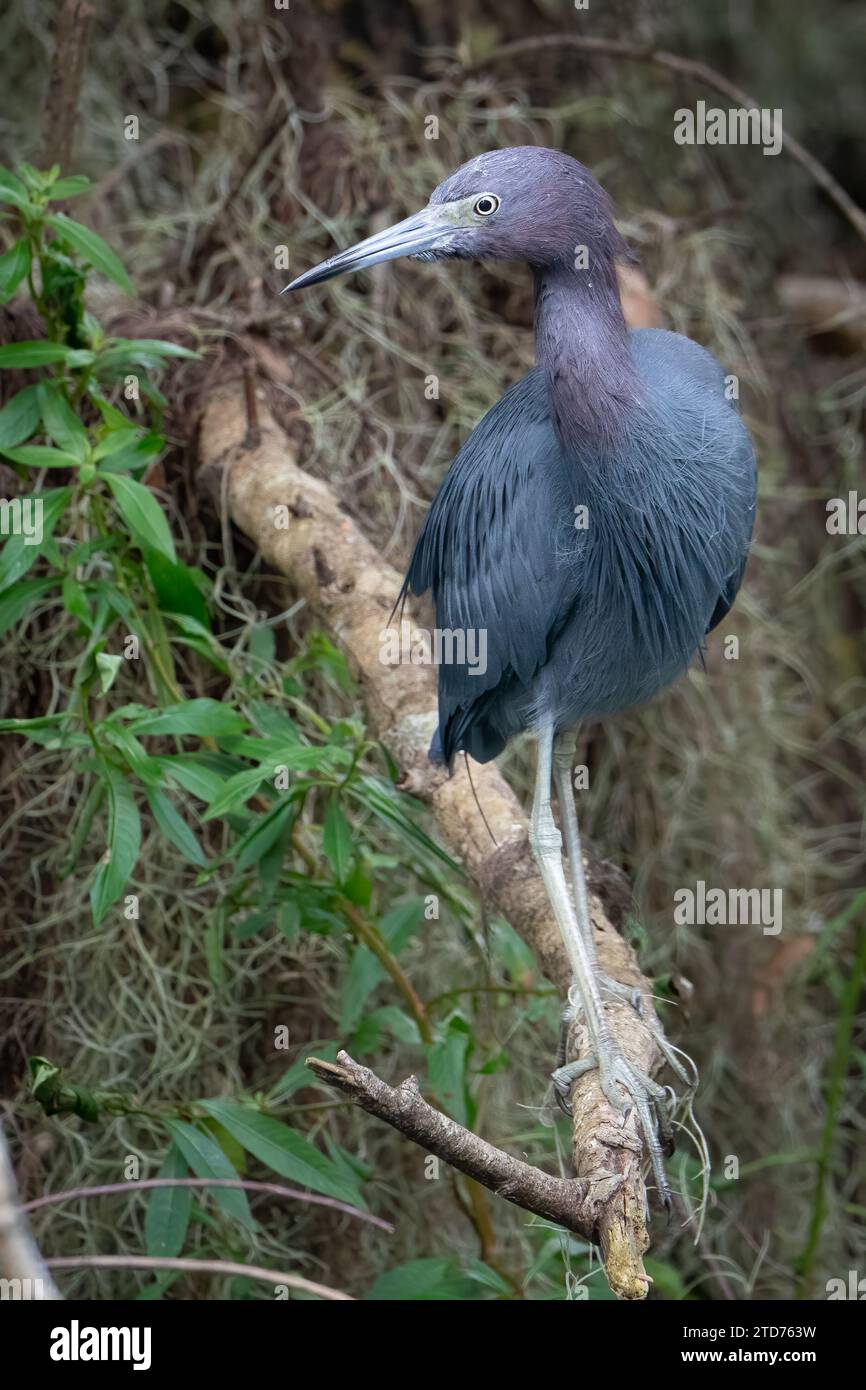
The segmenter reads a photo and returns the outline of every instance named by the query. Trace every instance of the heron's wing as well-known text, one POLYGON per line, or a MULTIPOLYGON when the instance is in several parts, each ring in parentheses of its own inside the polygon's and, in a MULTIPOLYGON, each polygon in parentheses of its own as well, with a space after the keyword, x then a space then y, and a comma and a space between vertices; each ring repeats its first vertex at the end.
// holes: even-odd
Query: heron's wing
POLYGON ((490 724, 496 702, 511 701, 547 660, 550 644, 570 612, 578 588, 579 548, 567 475, 548 413, 548 393, 537 370, 515 385, 481 421, 453 462, 433 502, 416 543, 402 592, 432 593, 438 630, 444 634, 439 674, 440 750, 447 763, 461 746, 486 759, 499 751, 505 739, 490 724), (459 653, 462 640, 468 660, 448 661, 449 641, 459 653), (488 731, 468 737, 471 726, 484 719, 488 731))
POLYGON ((725 585, 709 621, 706 630, 707 635, 720 624, 732 607, 741 586, 746 566, 748 556, 745 556, 740 566, 729 578, 725 585))

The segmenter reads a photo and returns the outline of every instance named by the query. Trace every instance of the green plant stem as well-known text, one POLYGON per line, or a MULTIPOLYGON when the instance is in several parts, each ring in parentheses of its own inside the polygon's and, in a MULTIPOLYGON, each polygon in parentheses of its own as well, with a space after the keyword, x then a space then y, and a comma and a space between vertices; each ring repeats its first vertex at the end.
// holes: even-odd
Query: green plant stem
MULTIPOLYGON (((367 946, 380 963, 403 998, 418 1027, 423 1041, 428 1044, 433 1042, 433 1030, 425 1007, 398 961, 379 932, 348 899, 340 895, 336 901, 341 913, 345 918, 355 939, 367 946)), ((317 873, 316 856, 309 850, 295 828, 292 835, 292 845, 311 873, 317 873)))

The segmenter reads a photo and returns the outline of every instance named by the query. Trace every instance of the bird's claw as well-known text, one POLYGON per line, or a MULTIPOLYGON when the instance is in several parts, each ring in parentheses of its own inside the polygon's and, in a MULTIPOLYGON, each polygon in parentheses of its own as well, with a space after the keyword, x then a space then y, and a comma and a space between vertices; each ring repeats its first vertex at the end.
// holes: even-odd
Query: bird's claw
POLYGON ((667 1091, 629 1062, 619 1049, 608 1043, 601 1052, 601 1060, 595 1056, 585 1057, 558 1067, 552 1074, 553 1092, 559 1106, 568 1115, 572 1114, 569 1097, 574 1081, 597 1065, 601 1089, 609 1103, 621 1114, 624 1126, 634 1110, 646 1145, 659 1197, 671 1217, 671 1192, 664 1166, 664 1158, 673 1154, 673 1140, 667 1108, 667 1091))
POLYGON ((697 1085, 697 1075, 692 1062, 693 1074, 689 1075, 666 1036, 660 1024, 648 1013, 645 995, 639 987, 626 985, 603 972, 599 972, 599 982, 601 989, 620 1001, 630 1005, 649 1032, 664 1057, 666 1062, 678 1079, 692 1093, 697 1085))

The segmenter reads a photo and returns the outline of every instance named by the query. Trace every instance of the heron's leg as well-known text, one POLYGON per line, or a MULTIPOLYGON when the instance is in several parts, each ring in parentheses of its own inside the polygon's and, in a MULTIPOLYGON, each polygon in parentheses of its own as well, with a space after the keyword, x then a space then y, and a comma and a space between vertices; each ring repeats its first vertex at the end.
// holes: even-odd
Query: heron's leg
MULTIPOLYGON (((639 988, 627 986, 600 969, 588 900, 588 894, 583 863, 582 847, 571 774, 574 745, 574 733, 567 733, 556 737, 553 753, 553 775, 562 820, 571 876, 576 913, 590 958, 595 965, 597 978, 601 991, 630 1004, 649 1029, 674 1073, 688 1087, 693 1087, 695 1079, 688 1075, 659 1025, 647 1018, 643 994, 639 988)), ((563 1016, 563 1024, 566 1034, 571 1019, 563 1016)))
POLYGON ((620 1111, 627 1109, 629 1100, 637 1113, 660 1195, 667 1206, 670 1196, 658 1134, 658 1123, 652 1112, 667 1103, 665 1091, 630 1063, 613 1037, 605 1012, 597 976, 597 967, 577 919, 574 902, 566 880, 562 856, 562 837, 553 817, 551 805, 554 733, 552 723, 539 730, 536 784, 529 829, 529 840, 571 964, 574 982, 568 1001, 582 1009, 591 1039, 602 1090, 609 1102, 620 1111))
POLYGON ((574 733, 565 733, 555 739, 553 758, 553 774, 563 826, 578 922, 585 938, 589 955, 596 964, 598 977, 602 990, 631 1004, 640 1016, 644 1013, 643 997, 639 989, 629 987, 614 979, 598 968, 598 958, 588 899, 588 894, 583 864, 582 846, 571 775, 574 746, 574 733))
POLYGON ((589 956, 594 961, 598 961, 593 929, 588 904, 588 897, 583 866, 582 849, 571 776, 574 747, 574 733, 565 733, 555 739, 553 754, 553 776, 558 799, 570 869, 578 922, 585 939, 589 956))

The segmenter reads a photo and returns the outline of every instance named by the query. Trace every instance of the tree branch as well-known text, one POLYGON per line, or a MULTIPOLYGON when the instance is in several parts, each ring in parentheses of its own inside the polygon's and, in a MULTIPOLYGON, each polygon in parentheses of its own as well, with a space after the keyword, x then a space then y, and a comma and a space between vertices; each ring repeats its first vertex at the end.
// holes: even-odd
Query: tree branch
POLYGON ((354 1061, 345 1051, 339 1052, 335 1064, 311 1056, 306 1063, 320 1080, 349 1096, 364 1110, 389 1124, 412 1141, 508 1201, 591 1241, 595 1240, 595 1211, 592 1203, 587 1201, 587 1184, 554 1177, 501 1151, 424 1101, 416 1076, 409 1076, 396 1089, 389 1086, 370 1070, 354 1061))
POLYGON ((234 1189, 262 1193, 286 1199, 299 1200, 307 1204, 327 1207, 375 1225, 391 1234, 394 1230, 393 1225, 383 1219, 343 1201, 274 1183, 236 1179, 196 1178, 157 1178, 135 1180, 81 1187, 45 1194, 22 1205, 21 1211, 27 1213, 51 1205, 61 1204, 67 1201, 122 1193, 127 1194, 132 1190, 149 1190, 167 1188, 206 1189, 234 1189))
POLYGON ((307 1279, 298 1275, 235 1262, 206 1259, 137 1256, 129 1255, 107 1255, 54 1257, 46 1262, 52 1268, 92 1268, 156 1270, 165 1269, 186 1273, 213 1273, 218 1275, 246 1277, 274 1285, 286 1285, 331 1301, 354 1301, 351 1295, 307 1279))

